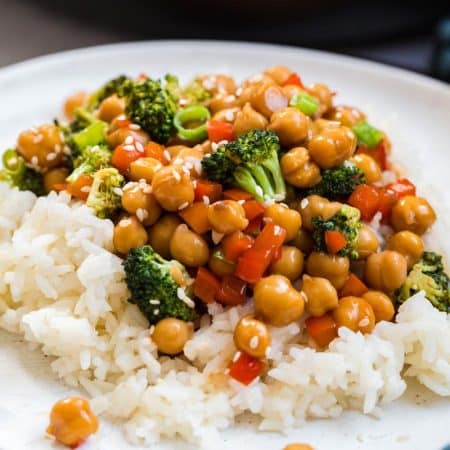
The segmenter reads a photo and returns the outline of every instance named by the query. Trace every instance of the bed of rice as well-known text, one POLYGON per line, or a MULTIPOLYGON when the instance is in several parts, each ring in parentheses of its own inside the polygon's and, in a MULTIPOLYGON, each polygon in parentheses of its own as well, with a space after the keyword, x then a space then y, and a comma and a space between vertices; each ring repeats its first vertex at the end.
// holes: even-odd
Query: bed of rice
POLYGON ((19 333, 28 341, 39 345, 45 354, 52 356, 52 368, 67 384, 84 388, 92 398, 92 405, 97 413, 123 420, 126 436, 133 443, 150 444, 165 438, 180 437, 200 448, 213 448, 219 431, 231 426, 240 414, 250 412, 259 416, 259 429, 285 431, 300 425, 308 418, 336 417, 346 408, 358 409, 367 414, 377 414, 381 405, 399 398, 406 389, 405 377, 415 377, 430 389, 443 396, 450 396, 450 315, 435 310, 420 293, 401 306, 395 323, 379 323, 372 334, 366 336, 343 329, 327 351, 319 352, 306 346, 301 323, 272 329, 272 345, 269 354, 270 369, 264 381, 256 380, 247 387, 235 382, 225 375, 226 366, 236 352, 232 337, 233 328, 239 318, 252 312, 252 305, 247 305, 224 309, 218 305, 209 306, 212 319, 204 316, 201 327, 186 346, 184 356, 173 359, 158 358, 156 347, 149 336, 148 325, 136 307, 127 303, 128 292, 123 280, 121 260, 111 252, 113 225, 110 221, 97 219, 86 206, 72 205, 64 193, 36 199, 33 194, 13 190, 0 183, 0 326, 10 332, 19 333))

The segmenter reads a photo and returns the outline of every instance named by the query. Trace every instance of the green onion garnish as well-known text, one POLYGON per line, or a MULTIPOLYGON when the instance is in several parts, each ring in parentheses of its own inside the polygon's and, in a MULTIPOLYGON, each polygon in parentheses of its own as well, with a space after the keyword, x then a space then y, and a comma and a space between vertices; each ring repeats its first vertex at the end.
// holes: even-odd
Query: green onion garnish
POLYGON ((383 139, 383 133, 379 130, 368 123, 367 121, 363 120, 357 124, 352 128, 358 140, 358 143, 364 145, 369 148, 373 148, 377 146, 383 139))
POLYGON ((210 119, 210 112, 206 107, 198 105, 193 105, 180 110, 176 114, 174 118, 174 125, 177 130, 180 137, 191 141, 201 141, 207 138, 207 126, 206 122, 210 119), (194 128, 187 128, 185 125, 190 122, 199 122, 202 124, 194 128))
POLYGON ((12 174, 18 174, 25 169, 25 165, 22 157, 17 154, 16 150, 12 149, 7 149, 4 153, 2 157, 2 162, 5 170, 12 174))
POLYGON ((306 93, 297 93, 291 98, 290 102, 290 106, 295 107, 308 116, 312 116, 318 109, 319 105, 317 100, 312 96, 306 93))

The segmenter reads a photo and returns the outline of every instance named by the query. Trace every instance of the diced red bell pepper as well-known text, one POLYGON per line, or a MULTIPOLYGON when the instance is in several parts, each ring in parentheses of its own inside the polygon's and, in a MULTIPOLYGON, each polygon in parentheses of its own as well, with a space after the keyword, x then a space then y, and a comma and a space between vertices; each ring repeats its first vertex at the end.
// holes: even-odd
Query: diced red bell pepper
POLYGON ((380 192, 377 187, 365 184, 360 184, 362 185, 357 186, 348 199, 348 203, 352 206, 360 210, 362 220, 370 221, 379 209, 380 205, 380 192))
POLYGON ((264 227, 262 231, 255 240, 254 247, 252 248, 265 250, 268 249, 273 252, 282 246, 286 236, 286 230, 280 226, 276 225, 272 222, 268 222, 264 227))
POLYGON ((262 227, 263 221, 263 216, 257 216, 257 217, 250 221, 247 227, 244 231, 246 233, 253 236, 257 236, 260 232, 262 227))
POLYGON ((245 202, 244 202, 242 206, 243 206, 245 212, 246 218, 250 221, 251 221, 257 217, 263 215, 265 211, 265 209, 264 205, 259 202, 255 200, 249 200, 245 202))
POLYGON ((204 197, 208 198, 210 203, 214 203, 222 198, 222 185, 219 183, 199 179, 196 184, 195 193, 195 201, 204 201, 204 197))
POLYGON ((216 296, 216 300, 220 303, 229 306, 235 306, 244 303, 246 299, 246 289, 247 285, 246 282, 232 275, 227 275, 223 277, 223 278, 219 289, 216 296))
POLYGON ((305 321, 306 329, 308 334, 319 346, 324 347, 328 345, 337 335, 337 325, 333 317, 330 313, 327 313, 322 316, 318 317, 310 317, 305 321))
POLYGON ((223 193, 223 197, 226 199, 238 201, 241 200, 245 200, 245 201, 253 199, 253 195, 243 190, 235 188, 230 189, 226 190, 223 193))
POLYGON ((366 154, 372 157, 377 163, 382 171, 389 169, 386 146, 383 140, 374 148, 369 148, 363 145, 359 145, 356 151, 356 155, 361 153, 366 154))
POLYGON ((225 121, 209 120, 207 124, 207 128, 208 138, 211 142, 219 142, 224 140, 231 141, 235 139, 235 134, 233 130, 233 124, 225 121))
POLYGON ((252 247, 254 240, 252 237, 246 234, 241 231, 236 231, 232 233, 227 235, 223 238, 221 242, 222 252, 224 256, 227 260, 233 261, 237 259, 242 253, 252 247))
POLYGON ((145 156, 145 152, 137 149, 133 144, 122 144, 117 146, 113 152, 111 162, 113 166, 117 168, 122 175, 126 175, 129 171, 129 167, 132 162, 140 158, 145 156))
POLYGON ((387 222, 390 218, 391 212, 393 207, 397 200, 397 198, 394 192, 390 190, 383 188, 379 188, 379 205, 378 209, 381 213, 383 222, 387 222))
POLYGON ((353 273, 351 271, 344 285, 339 292, 339 297, 354 296, 360 297, 361 296, 368 291, 368 287, 353 273))
POLYGON ((199 267, 193 286, 194 295, 198 298, 205 303, 211 303, 215 301, 218 292, 221 286, 219 279, 212 273, 207 269, 203 267, 199 267))
POLYGON ((119 128, 129 128, 129 127, 132 123, 130 120, 124 117, 119 118, 115 119, 115 122, 119 128))
POLYGON ((341 250, 347 245, 347 240, 344 235, 340 232, 335 230, 329 230, 324 232, 324 236, 325 242, 329 253, 334 254, 338 253, 341 250))
POLYGON ((89 175, 83 174, 78 177, 74 182, 67 184, 67 191, 74 197, 81 200, 86 201, 89 195, 89 191, 91 186, 93 182, 93 177, 89 175))
POLYGON ((292 85, 298 86, 303 89, 304 87, 303 83, 301 79, 297 73, 292 73, 288 78, 283 84, 283 86, 292 85))
POLYGON ((244 352, 241 352, 236 360, 232 361, 229 367, 229 374, 232 378, 245 385, 249 385, 252 381, 262 374, 266 369, 266 365, 263 361, 259 359, 249 355, 244 352))
POLYGON ((151 141, 150 140, 145 147, 144 153, 146 157, 151 157, 158 160, 163 164, 167 164, 168 162, 165 156, 164 155, 164 146, 155 142, 151 141))
POLYGON ((386 190, 394 192, 397 199, 405 196, 412 195, 412 196, 416 195, 416 188, 414 184, 406 178, 402 178, 393 183, 391 183, 386 186, 386 190))

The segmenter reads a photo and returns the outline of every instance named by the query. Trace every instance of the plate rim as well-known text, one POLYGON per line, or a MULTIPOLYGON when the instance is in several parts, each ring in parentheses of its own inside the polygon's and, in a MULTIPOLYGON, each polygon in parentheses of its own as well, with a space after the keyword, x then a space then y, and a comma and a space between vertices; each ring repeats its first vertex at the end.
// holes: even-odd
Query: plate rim
POLYGON ((16 73, 56 63, 61 63, 79 57, 88 56, 97 53, 107 53, 129 49, 143 49, 147 47, 174 49, 180 49, 187 46, 201 48, 208 48, 219 47, 230 50, 234 50, 238 53, 247 50, 270 50, 277 51, 287 54, 302 54, 308 57, 312 57, 320 61, 341 63, 349 68, 354 67, 364 71, 384 77, 389 76, 399 81, 407 82, 428 89, 436 90, 450 98, 450 84, 419 73, 387 64, 353 56, 310 48, 270 43, 230 40, 211 40, 193 39, 187 40, 177 39, 161 40, 126 41, 122 42, 89 46, 49 53, 20 61, 0 68, 0 83, 5 81, 16 73))

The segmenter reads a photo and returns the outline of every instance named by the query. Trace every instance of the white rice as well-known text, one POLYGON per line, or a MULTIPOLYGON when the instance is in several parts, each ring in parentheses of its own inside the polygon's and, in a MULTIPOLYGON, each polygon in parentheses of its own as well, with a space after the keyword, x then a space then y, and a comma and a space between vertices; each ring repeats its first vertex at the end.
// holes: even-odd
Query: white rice
POLYGON ((201 327, 186 345, 183 358, 158 358, 147 322, 135 306, 127 303, 128 293, 124 283, 121 260, 111 253, 113 225, 110 221, 97 219, 86 206, 72 204, 64 193, 36 199, 32 194, 17 191, 0 184, 0 327, 22 335, 28 341, 39 345, 45 354, 52 356, 52 368, 67 384, 84 388, 91 397, 95 412, 123 421, 125 434, 132 443, 148 445, 164 439, 181 438, 200 448, 215 448, 219 432, 232 425, 242 412, 251 412, 260 418, 259 429, 285 431, 300 425, 308 418, 336 417, 346 408, 358 409, 365 413, 378 415, 380 405, 399 398, 407 388, 403 377, 414 377, 437 394, 450 396, 450 318, 435 309, 420 293, 402 305, 395 323, 380 322, 372 334, 366 336, 343 329, 327 351, 319 352, 302 344, 306 343, 302 323, 295 323, 283 328, 271 328, 272 342, 267 354, 271 368, 265 377, 245 387, 226 376, 226 367, 237 352, 233 342, 233 329, 240 317, 252 313, 251 303, 226 309, 219 305, 209 305, 209 315, 202 318, 201 327))

